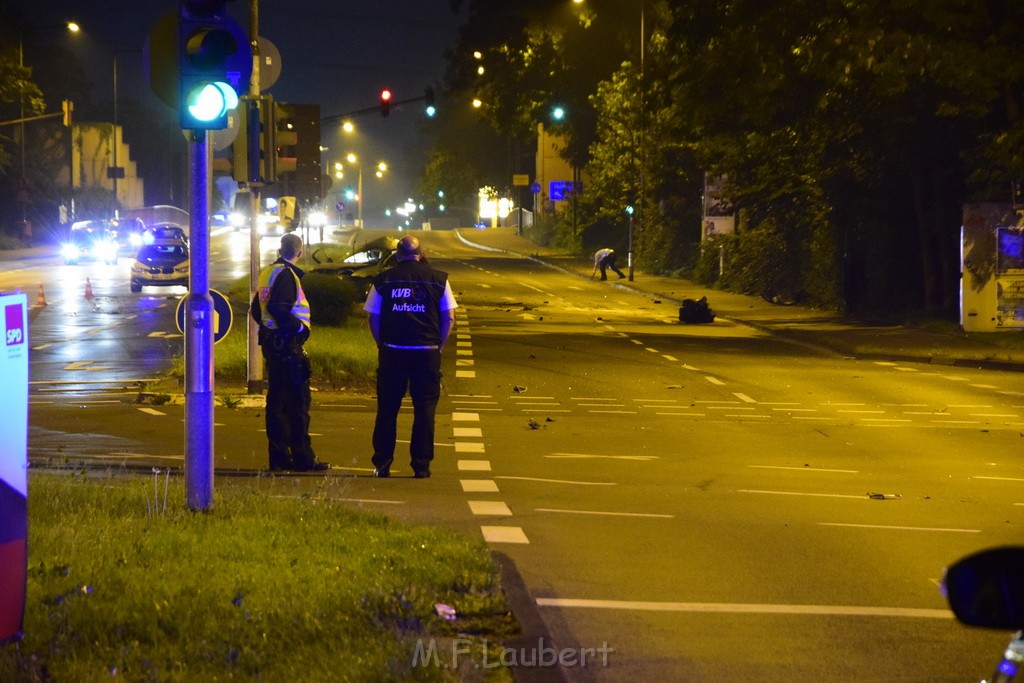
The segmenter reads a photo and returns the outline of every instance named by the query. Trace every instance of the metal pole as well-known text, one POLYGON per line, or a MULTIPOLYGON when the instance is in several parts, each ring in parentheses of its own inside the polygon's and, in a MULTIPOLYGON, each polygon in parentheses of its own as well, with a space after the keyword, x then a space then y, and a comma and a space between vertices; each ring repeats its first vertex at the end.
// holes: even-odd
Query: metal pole
POLYGON ((118 90, 118 63, 116 51, 113 58, 113 184, 114 206, 114 215, 118 216, 119 201, 118 188, 118 90))
POLYGON ((633 227, 634 223, 632 211, 629 215, 628 234, 628 252, 627 256, 628 266, 628 279, 630 282, 634 281, 634 265, 633 242, 633 227))
POLYGON ((209 206, 211 175, 210 142, 206 131, 190 131, 189 148, 190 186, 190 261, 189 292, 185 299, 185 324, 184 347, 185 371, 185 477, 187 506, 195 512, 212 509, 214 476, 213 444, 214 440, 213 413, 214 386, 213 359, 214 306, 209 290, 209 206))
MULTIPOLYGON (((21 174, 21 188, 27 187, 26 174, 26 142, 25 138, 24 85, 22 85, 19 96, 20 114, 20 120, 21 174)), ((23 56, 23 40, 19 34, 19 67, 24 67, 23 56)), ((21 199, 22 211, 22 226, 24 226, 26 218, 26 209, 27 203, 19 192, 19 199, 21 199)))
POLYGON ((358 206, 358 221, 360 229, 365 229, 363 221, 363 206, 364 202, 363 195, 363 173, 362 160, 359 164, 358 187, 358 193, 359 197, 358 206))
MULTIPOLYGON (((263 394, 263 360, 258 343, 258 335, 259 325, 247 314, 247 394, 263 394)), ((259 231, 260 185, 251 185, 250 189, 252 196, 251 209, 249 218, 250 238, 249 242, 250 254, 249 303, 256 293, 260 267, 260 236, 259 231)), ((258 97, 260 93, 259 81, 258 12, 258 0, 250 0, 250 39, 253 56, 253 66, 249 87, 249 96, 258 97)), ((274 150, 267 150, 272 154, 274 150)))

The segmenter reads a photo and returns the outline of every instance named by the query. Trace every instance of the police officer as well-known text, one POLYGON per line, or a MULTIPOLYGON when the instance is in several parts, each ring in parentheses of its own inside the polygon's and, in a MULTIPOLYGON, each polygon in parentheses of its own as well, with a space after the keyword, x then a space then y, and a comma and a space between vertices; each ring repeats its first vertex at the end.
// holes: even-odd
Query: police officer
POLYGON ((270 471, 321 471, 329 469, 329 465, 316 459, 308 432, 310 400, 310 364, 303 347, 310 334, 310 308, 300 282, 304 272, 295 265, 302 253, 302 240, 297 234, 289 233, 281 237, 279 258, 260 271, 256 293, 250 306, 250 314, 259 324, 259 341, 267 366, 268 380, 265 415, 270 471))
POLYGON ((397 244, 395 267, 375 275, 364 308, 369 315, 369 327, 378 347, 377 390, 377 412, 373 438, 375 477, 389 478, 396 444, 396 421, 402 400, 407 390, 411 396, 414 412, 410 450, 412 470, 416 478, 428 478, 433 457, 435 412, 440 393, 441 369, 441 350, 454 326, 457 304, 448 282, 448 274, 431 268, 423 258, 418 238, 407 234, 397 244))

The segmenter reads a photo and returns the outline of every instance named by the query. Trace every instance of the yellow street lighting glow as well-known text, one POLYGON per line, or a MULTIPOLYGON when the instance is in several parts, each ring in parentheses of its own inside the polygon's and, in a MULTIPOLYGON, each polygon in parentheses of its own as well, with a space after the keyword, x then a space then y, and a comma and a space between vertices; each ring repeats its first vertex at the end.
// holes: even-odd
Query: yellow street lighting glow
POLYGON ((355 128, 354 129, 354 124, 350 121, 346 121, 342 124, 342 128, 344 132, 349 133, 353 132, 355 128))
POLYGON ((484 67, 482 65, 478 67, 477 71, 478 75, 483 75, 485 71, 484 67))
POLYGON ((472 101, 472 106, 475 108, 479 108, 482 106, 482 102, 479 98, 474 98, 472 101))
POLYGON ((73 33, 77 33, 81 30, 80 26, 77 22, 73 21, 69 21, 66 26, 69 31, 73 33))
POLYGON ((472 56, 476 59, 482 59, 482 53, 479 51, 474 51, 472 56))
POLYGON ((357 159, 357 156, 353 153, 349 153, 346 158, 349 163, 356 163, 357 159))
POLYGON ((339 171, 343 170, 343 165, 339 162, 334 162, 334 167, 336 171, 339 171))
POLYGON ((383 172, 388 170, 388 168, 386 163, 382 161, 383 162, 379 162, 378 167, 379 170, 383 172))

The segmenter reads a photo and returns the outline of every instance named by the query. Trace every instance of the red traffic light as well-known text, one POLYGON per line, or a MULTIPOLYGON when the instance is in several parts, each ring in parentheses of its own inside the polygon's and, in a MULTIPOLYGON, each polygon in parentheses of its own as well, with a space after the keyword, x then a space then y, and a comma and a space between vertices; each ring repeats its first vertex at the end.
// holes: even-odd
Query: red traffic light
POLYGON ((383 117, 387 117, 389 114, 392 96, 392 92, 387 88, 381 89, 380 98, 380 112, 383 117))
POLYGON ((389 89, 386 88, 381 91, 380 97, 383 102, 387 102, 391 100, 392 94, 389 89))

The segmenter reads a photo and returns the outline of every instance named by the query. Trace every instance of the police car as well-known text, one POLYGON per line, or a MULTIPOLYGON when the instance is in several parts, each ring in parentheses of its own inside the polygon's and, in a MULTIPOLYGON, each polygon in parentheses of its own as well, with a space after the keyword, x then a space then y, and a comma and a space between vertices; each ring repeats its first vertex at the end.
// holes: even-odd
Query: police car
POLYGON ((130 279, 130 288, 133 293, 141 292, 143 286, 179 286, 188 287, 189 277, 189 250, 187 244, 179 240, 160 240, 140 247, 131 268, 130 279))

